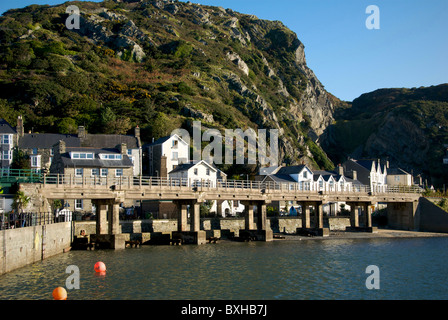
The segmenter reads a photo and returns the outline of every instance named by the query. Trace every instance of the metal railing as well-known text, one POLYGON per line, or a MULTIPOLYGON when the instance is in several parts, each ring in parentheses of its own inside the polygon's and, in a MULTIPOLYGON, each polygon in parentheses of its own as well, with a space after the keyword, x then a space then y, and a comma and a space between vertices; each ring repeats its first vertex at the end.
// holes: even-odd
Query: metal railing
POLYGON ((13 229, 34 226, 44 225, 70 221, 64 217, 56 217, 55 214, 48 212, 40 213, 26 212, 21 213, 0 213, 0 230, 9 229, 13 229))
POLYGON ((346 184, 327 184, 321 185, 316 182, 296 183, 287 183, 271 181, 233 180, 220 180, 175 178, 166 178, 147 176, 120 176, 116 177, 104 176, 81 176, 57 174, 43 174, 39 182, 45 185, 66 186, 100 186, 109 188, 113 190, 118 190, 138 188, 152 188, 165 187, 196 191, 217 190, 229 190, 234 189, 266 193, 273 192, 295 193, 299 192, 308 193, 323 193, 327 194, 342 193, 372 193, 376 194, 389 193, 421 193, 425 190, 417 186, 379 186, 371 188, 371 186, 346 184))
POLYGON ((43 175, 40 170, 30 169, 20 169, 0 168, 0 183, 6 184, 17 183, 38 183, 42 182, 43 175))

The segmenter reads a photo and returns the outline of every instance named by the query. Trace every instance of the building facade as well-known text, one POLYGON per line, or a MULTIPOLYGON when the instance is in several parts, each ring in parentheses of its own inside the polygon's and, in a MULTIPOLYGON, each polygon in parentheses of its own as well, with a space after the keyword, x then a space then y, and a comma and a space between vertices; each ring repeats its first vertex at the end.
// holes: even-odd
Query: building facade
POLYGON ((152 143, 145 146, 148 152, 149 170, 149 175, 164 178, 168 177, 170 172, 180 165, 189 161, 189 152, 190 148, 189 144, 176 134, 164 137, 157 140, 152 143))

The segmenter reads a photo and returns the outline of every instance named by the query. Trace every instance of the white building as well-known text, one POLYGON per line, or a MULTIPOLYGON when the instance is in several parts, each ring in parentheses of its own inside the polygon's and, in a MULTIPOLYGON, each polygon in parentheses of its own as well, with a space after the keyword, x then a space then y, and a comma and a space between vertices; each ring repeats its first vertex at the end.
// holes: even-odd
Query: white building
POLYGON ((189 156, 190 151, 189 144, 176 134, 164 137, 159 139, 148 145, 147 144, 149 163, 149 174, 152 176, 163 177, 167 177, 170 172, 183 163, 188 163, 190 157, 189 156), (163 163, 163 157, 165 157, 167 163, 163 163))
POLYGON ((16 146, 17 133, 16 129, 11 126, 6 120, 0 118, 0 168, 8 171, 12 162, 13 158, 13 151, 15 144, 16 146))
POLYGON ((216 187, 218 182, 221 178, 222 172, 205 161, 201 160, 202 161, 190 161, 179 165, 169 172, 169 178, 174 179, 179 179, 184 184, 192 186, 199 186, 216 187))
POLYGON ((414 183, 412 175, 400 168, 389 168, 387 172, 387 185, 390 186, 412 186, 414 183))
POLYGON ((245 209, 245 206, 240 202, 242 201, 234 200, 223 200, 219 209, 217 201, 213 201, 213 203, 211 207, 210 212, 215 212, 218 216, 227 217, 241 216, 245 209))
POLYGON ((387 186, 387 163, 382 165, 380 159, 374 160, 370 159, 364 160, 360 160, 350 159, 343 163, 343 168, 346 173, 346 176, 351 177, 353 176, 353 172, 356 172, 357 178, 363 185, 369 186, 372 191, 381 191, 386 190, 387 186))
POLYGON ((300 165, 294 166, 279 167, 275 170, 270 170, 271 173, 267 175, 262 181, 265 182, 272 182, 281 187, 292 189, 304 190, 312 190, 313 182, 313 172, 305 165, 300 165))

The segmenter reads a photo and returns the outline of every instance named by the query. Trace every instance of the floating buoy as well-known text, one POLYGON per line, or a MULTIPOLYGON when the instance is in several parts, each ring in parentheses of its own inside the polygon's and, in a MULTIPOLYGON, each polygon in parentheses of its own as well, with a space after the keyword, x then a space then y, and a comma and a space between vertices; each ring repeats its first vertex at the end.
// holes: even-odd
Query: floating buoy
POLYGON ((106 267, 104 263, 100 261, 96 263, 94 267, 95 271, 98 272, 102 273, 106 271, 106 267))
POLYGON ((54 289, 52 293, 54 300, 66 300, 67 298, 67 294, 66 290, 62 287, 58 287, 54 289))

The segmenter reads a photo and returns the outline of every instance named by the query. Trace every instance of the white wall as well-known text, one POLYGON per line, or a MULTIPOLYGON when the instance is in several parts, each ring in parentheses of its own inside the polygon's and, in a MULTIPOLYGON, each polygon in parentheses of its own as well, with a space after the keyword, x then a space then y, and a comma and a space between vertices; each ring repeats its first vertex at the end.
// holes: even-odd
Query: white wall
POLYGON ((173 170, 175 166, 181 164, 180 159, 184 159, 188 161, 189 159, 189 146, 184 142, 174 135, 169 139, 162 144, 162 155, 167 156, 167 171, 168 173, 173 170), (177 148, 173 146, 173 141, 177 141, 177 148), (176 160, 173 153, 177 153, 177 158, 176 160))

